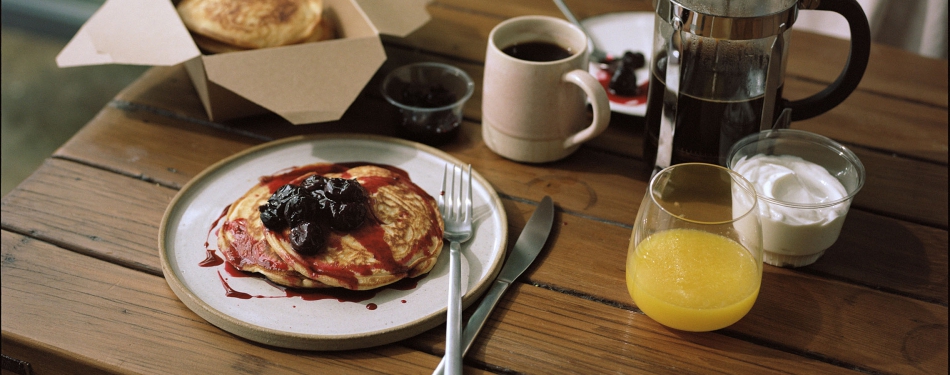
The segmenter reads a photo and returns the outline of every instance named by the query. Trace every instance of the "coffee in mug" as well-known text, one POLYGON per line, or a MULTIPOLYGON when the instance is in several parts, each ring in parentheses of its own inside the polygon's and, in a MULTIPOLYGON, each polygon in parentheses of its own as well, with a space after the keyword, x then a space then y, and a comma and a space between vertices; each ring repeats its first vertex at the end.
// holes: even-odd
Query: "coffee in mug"
POLYGON ((515 161, 537 163, 559 160, 571 154, 582 144, 603 132, 610 121, 609 103, 604 88, 587 70, 589 53, 586 34, 577 27, 561 19, 543 16, 523 16, 507 20, 496 26, 489 36, 484 77, 482 106, 483 126, 483 137, 488 147, 499 155, 515 161), (588 100, 593 108, 593 121, 589 119, 587 108, 588 100))
POLYGON ((534 41, 522 43, 514 44, 503 49, 504 53, 517 59, 540 62, 554 61, 570 57, 572 53, 567 49, 556 44, 542 41, 534 41))

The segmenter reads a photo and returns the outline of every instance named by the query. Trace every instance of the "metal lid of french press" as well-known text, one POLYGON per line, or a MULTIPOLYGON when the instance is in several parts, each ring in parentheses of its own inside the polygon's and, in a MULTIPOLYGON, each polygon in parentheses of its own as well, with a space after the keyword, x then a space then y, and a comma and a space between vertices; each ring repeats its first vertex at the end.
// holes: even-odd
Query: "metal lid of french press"
MULTIPOLYGON (((664 0, 652 0, 657 15, 667 23, 671 24, 682 22, 683 30, 697 36, 730 40, 746 40, 763 38, 781 34, 791 28, 797 17, 798 9, 812 9, 817 6, 818 0, 807 0, 791 1, 787 7, 768 14, 751 16, 746 14, 731 15, 713 14, 712 7, 709 2, 703 2, 702 9, 694 9, 682 4, 686 1, 664 0)), ((770 1, 764 2, 760 0, 748 1, 748 3, 764 4, 773 3, 770 1)), ((739 0, 731 3, 740 3, 739 0)))

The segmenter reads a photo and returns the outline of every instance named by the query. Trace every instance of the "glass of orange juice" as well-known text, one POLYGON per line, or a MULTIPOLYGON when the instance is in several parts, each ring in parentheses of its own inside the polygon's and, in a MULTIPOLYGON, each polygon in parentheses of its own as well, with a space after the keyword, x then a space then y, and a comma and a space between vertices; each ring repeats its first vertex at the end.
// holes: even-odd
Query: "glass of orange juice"
POLYGON ((629 245, 626 268, 627 288, 636 305, 649 317, 666 326, 685 331, 710 331, 726 327, 738 321, 750 311, 757 297, 761 285, 763 261, 761 225, 755 210, 757 199, 753 185, 736 172, 714 164, 688 163, 667 167, 652 178, 638 213, 629 245))

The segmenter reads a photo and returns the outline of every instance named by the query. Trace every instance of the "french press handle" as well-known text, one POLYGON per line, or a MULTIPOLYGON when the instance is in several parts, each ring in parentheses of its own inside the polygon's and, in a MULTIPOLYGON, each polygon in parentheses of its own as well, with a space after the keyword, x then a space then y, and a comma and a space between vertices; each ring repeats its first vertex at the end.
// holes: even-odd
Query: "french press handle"
POLYGON ((829 11, 835 12, 845 17, 849 25, 851 40, 849 56, 844 69, 834 82, 823 90, 813 95, 800 100, 790 101, 783 99, 782 108, 792 108, 792 121, 804 120, 821 114, 840 104, 856 89, 864 74, 869 59, 871 38, 869 25, 865 13, 857 0, 799 0, 800 9, 807 9, 829 11))

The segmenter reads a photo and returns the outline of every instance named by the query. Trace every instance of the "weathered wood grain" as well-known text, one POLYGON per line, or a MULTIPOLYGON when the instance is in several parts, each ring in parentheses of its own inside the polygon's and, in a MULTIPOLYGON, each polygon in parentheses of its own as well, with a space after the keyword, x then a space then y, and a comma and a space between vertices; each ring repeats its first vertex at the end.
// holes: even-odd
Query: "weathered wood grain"
POLYGON ((383 346, 361 351, 333 352, 310 352, 266 347, 237 338, 201 319, 180 302, 161 277, 147 274, 65 250, 44 242, 3 230, 2 235, 3 269, 3 318, 4 354, 11 345, 21 360, 29 361, 37 373, 73 373, 73 364, 99 372, 156 374, 221 373, 299 374, 320 371, 331 373, 393 373, 414 374, 430 371, 438 364, 440 357, 394 345, 383 346), (53 348, 52 358, 32 357, 37 345, 53 348))
MULTIPOLYGON (((310 352, 263 347, 232 336, 200 319, 179 302, 160 278, 81 255, 32 239, 4 231, 2 235, 3 253, 3 297, 5 343, 17 348, 22 360, 36 362, 39 370, 56 370, 53 365, 67 361, 95 370, 119 373, 216 373, 226 369, 241 372, 270 374, 308 372, 315 370, 337 373, 419 373, 434 368, 440 358, 395 344, 358 351, 336 352, 310 352), (36 361, 26 349, 39 341, 70 354, 70 358, 56 358, 48 364, 36 361), (124 338, 120 340, 85 340, 92 334, 124 338)), ((643 371, 672 374, 699 371, 780 373, 791 370, 801 372, 853 373, 843 368, 714 333, 683 334, 667 330, 641 314, 525 285, 513 289, 503 302, 504 312, 497 315, 486 329, 468 362, 483 366, 537 374, 643 371)))
MULTIPOLYGON (((725 331, 758 342, 771 340, 770 329, 781 329, 786 350, 817 355, 845 363, 860 363, 873 358, 887 358, 877 370, 918 366, 933 368, 933 362, 915 363, 903 358, 893 338, 906 337, 924 325, 939 326, 946 317, 946 278, 947 270, 946 231, 884 218, 856 211, 852 213, 841 240, 815 265, 797 272, 766 266, 763 289, 755 308, 743 321, 755 324, 738 324, 725 331), (903 318, 891 320, 891 330, 881 331, 875 323, 895 314, 903 318), (835 339, 817 343, 814 338, 818 333, 836 332, 835 339), (834 306, 836 319, 824 319, 821 306, 834 306), (906 307, 900 310, 876 308, 882 304, 894 305, 898 301, 906 307), (854 296, 863 296, 858 302, 842 306, 835 305, 854 296), (864 342, 872 332, 880 335, 871 343, 864 342), (785 293, 789 289, 820 292, 785 293), (854 345, 865 347, 861 353, 851 350, 854 345), (866 261, 854 262, 853 256, 866 257, 866 261), (788 322, 809 322, 804 327, 788 322), (851 322, 842 327, 840 321, 851 322)), ((146 182, 61 160, 50 160, 33 177, 3 200, 3 227, 52 242, 68 244, 76 252, 155 274, 160 267, 157 257, 158 223, 173 190, 146 182), (77 196, 75 200, 46 200, 49 190, 64 189, 81 192, 98 192, 102 186, 122 185, 127 195, 77 196), (99 203, 128 201, 125 196, 140 197, 133 208, 127 203, 108 206, 99 203), (33 202, 28 215, 22 214, 24 202, 33 202), (115 232, 103 233, 102 228, 116 227, 115 232), (142 222, 140 226, 130 226, 124 222, 142 222), (46 218, 67 217, 50 223, 46 218), (98 237, 110 239, 106 241, 92 239, 98 237)), ((563 208, 558 197, 570 197, 577 192, 561 192, 556 182, 544 182, 539 195, 551 194, 560 207, 554 231, 546 249, 525 275, 530 283, 601 302, 605 307, 622 306, 633 310, 624 282, 624 267, 630 230, 629 226, 595 220, 563 208)), ((505 199, 512 238, 517 236, 535 206, 505 199)))
MULTIPOLYGON (((684 333, 664 328, 639 312, 624 287, 624 266, 631 227, 649 178, 642 156, 643 118, 618 115, 603 134, 563 161, 541 164, 513 163, 491 152, 481 138, 481 87, 487 33, 503 19, 531 13, 563 17, 550 0, 484 1, 438 0, 427 6, 433 20, 405 38, 383 37, 388 59, 340 121, 294 126, 271 113, 222 123, 210 122, 182 66, 152 68, 126 89, 24 183, 2 199, 3 355, 30 361, 37 373, 211 373, 225 371, 259 373, 430 373, 444 349, 444 326, 402 342, 358 352, 314 353, 269 348, 234 337, 194 315, 172 293, 161 277, 157 240, 161 216, 178 190, 205 168, 251 146, 293 135, 316 133, 367 133, 391 135, 395 110, 381 98, 377 87, 385 72, 415 61, 440 61, 463 68, 476 82, 476 94, 465 106, 460 137, 441 149, 473 165, 503 197, 512 244, 542 196, 552 195, 558 207, 554 233, 539 258, 505 296, 467 358, 467 373, 681 373, 685 372, 930 374, 947 372, 948 293, 947 63, 875 44, 865 76, 854 95, 827 113, 791 126, 835 138, 856 152, 867 169, 867 182, 855 200, 840 238, 816 264, 798 269, 765 267, 762 292, 748 316, 728 329, 707 333, 684 333)), ((783 95, 792 100, 816 93, 837 77, 847 57, 847 41, 793 30, 783 95)), ((579 18, 620 11, 650 11, 651 1, 567 0, 579 18)))
MULTIPOLYGON (((493 26, 508 18, 524 15, 542 15, 565 18, 552 1, 528 0, 513 2, 510 6, 500 7, 491 0, 470 1, 458 0, 440 0, 429 5, 428 9, 434 20, 402 40, 385 40, 446 55, 458 56, 467 60, 484 61, 487 36, 493 26)), ((892 47, 874 44, 871 48, 871 54, 866 72, 859 86, 858 90, 920 102, 946 109, 948 96, 948 60, 922 58, 918 55, 892 47), (915 69, 907 69, 910 63, 915 69)), ((849 41, 823 35, 798 30, 793 30, 788 56, 787 77, 796 80, 829 83, 838 77, 848 57, 849 41)), ((634 11, 652 11, 652 2, 643 0, 631 1, 566 1, 568 5, 579 19, 613 12, 634 11)))
MULTIPOLYGON (((278 137, 317 131, 284 123, 253 123, 255 119, 245 119, 247 125, 239 128, 243 133, 167 117, 149 110, 110 107, 103 110, 92 123, 56 152, 55 156, 76 160, 174 187, 180 187, 203 169, 228 156, 253 145, 278 137)), ((470 162, 491 180, 502 193, 521 196, 542 181, 557 182, 553 187, 574 189, 579 194, 565 194, 564 207, 608 220, 630 223, 644 191, 648 176, 645 163, 612 150, 627 144, 603 142, 581 148, 577 153, 561 161, 539 165, 513 163, 493 153, 482 141, 480 125, 465 121, 460 139, 441 148, 470 162), (551 167, 558 171, 556 176, 549 176, 551 167)), ((945 166, 893 156, 852 146, 867 169, 867 182, 856 198, 855 207, 943 228, 947 228, 947 170, 945 166)), ((319 124, 321 132, 355 132, 385 134, 391 129, 379 118, 385 111, 349 111, 343 120, 330 124, 319 124)), ((381 104, 372 97, 355 102, 353 107, 372 108, 381 104)), ((605 139, 616 133, 631 140, 639 139, 621 129, 600 136, 605 139)), ((628 145, 639 150, 641 144, 628 145)))

